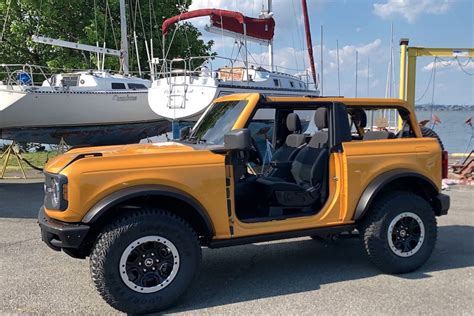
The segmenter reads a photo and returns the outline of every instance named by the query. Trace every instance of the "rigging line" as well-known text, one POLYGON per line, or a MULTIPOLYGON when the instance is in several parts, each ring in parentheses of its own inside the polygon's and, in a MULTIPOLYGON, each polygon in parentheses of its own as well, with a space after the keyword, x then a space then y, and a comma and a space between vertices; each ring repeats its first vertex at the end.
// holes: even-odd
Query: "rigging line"
POLYGON ((93 2, 94 8, 94 16, 95 26, 96 40, 97 44, 99 42, 98 33, 98 28, 97 13, 97 9, 96 0, 94 0, 94 4, 93 2))
POLYGON ((43 0, 41 0, 40 3, 39 9, 38 20, 36 30, 36 35, 38 35, 40 24, 41 18, 42 6, 43 0))
POLYGON ((457 56, 453 58, 456 59, 459 65, 466 66, 470 63, 472 62, 472 57, 469 57, 466 62, 465 64, 461 64, 460 61, 459 57, 457 56))
MULTIPOLYGON (((296 28, 301 52, 302 51, 304 51, 303 36, 298 25, 298 16, 297 14, 295 5, 294 0, 292 0, 293 13, 294 13, 296 28)), ((306 69, 306 59, 304 58, 302 59, 303 65, 303 71, 307 70, 306 69)))
MULTIPOLYGON (((114 28, 113 18, 111 13, 109 4, 107 0, 106 5, 106 10, 108 13, 109 19, 110 17, 111 28, 113 36, 115 47, 117 50, 118 48, 117 40, 116 38, 114 28)), ((105 38, 104 41, 105 43, 105 38)))
POLYGON ((106 37, 108 24, 107 21, 108 13, 107 8, 108 4, 108 0, 106 2, 106 6, 104 14, 105 18, 104 23, 103 40, 102 42, 106 42, 106 37))
POLYGON ((6 16, 5 14, 5 19, 3 27, 2 32, 0 35, 0 43, 3 42, 3 38, 5 33, 6 27, 7 22, 9 17, 9 13, 11 2, 13 0, 8 0, 7 7, 6 16))
POLYGON ((143 35, 146 41, 146 34, 145 29, 144 22, 142 14, 141 6, 139 2, 141 1, 137 0, 138 6, 138 10, 141 23, 143 35))
POLYGON ((149 0, 149 9, 148 7, 149 11, 149 18, 150 34, 150 39, 154 38, 153 37, 153 22, 152 5, 152 1, 154 0, 149 0))
POLYGON ((474 76, 474 73, 471 73, 465 70, 464 67, 466 67, 468 65, 471 60, 471 58, 469 58, 468 63, 467 63, 464 65, 461 64, 458 58, 456 58, 456 60, 460 69, 466 74, 470 76, 474 76))
MULTIPOLYGON (((187 22, 185 23, 183 23, 183 28, 186 41, 187 44, 187 48, 188 56, 191 57, 191 46, 190 46, 188 37, 187 33, 188 27, 187 22)), ((184 0, 183 5, 183 9, 186 6, 187 2, 187 0, 184 0)))
POLYGON ((415 100, 415 104, 416 103, 422 100, 425 96, 428 90, 431 85, 431 82, 433 78, 434 68, 434 66, 431 70, 431 72, 429 80, 427 85, 422 95, 422 96, 415 100))
MULTIPOLYGON (((433 69, 433 75, 432 92, 430 110, 430 120, 432 120, 433 116, 434 99, 435 95, 435 91, 436 73, 436 62, 438 57, 435 57, 433 69)), ((435 125, 433 121, 432 126, 431 130, 432 129, 433 129, 435 125)))

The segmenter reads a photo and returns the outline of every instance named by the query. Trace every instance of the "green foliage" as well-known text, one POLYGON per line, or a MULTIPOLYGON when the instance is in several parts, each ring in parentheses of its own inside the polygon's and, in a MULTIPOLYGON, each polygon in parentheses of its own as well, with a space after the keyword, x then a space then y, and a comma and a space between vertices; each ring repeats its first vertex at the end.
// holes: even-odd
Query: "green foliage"
MULTIPOLYGON (((53 0, 0 0, 0 35, 5 24, 4 36, 0 44, 0 63, 27 63, 55 68, 78 69, 92 69, 96 67, 95 55, 87 52, 35 43, 31 39, 31 35, 41 35, 53 38, 93 45, 97 43, 102 46, 105 40, 107 48, 120 49, 120 13, 118 0, 87 0, 75 1, 53 0)), ((133 30, 137 33, 137 40, 142 71, 149 71, 144 41, 153 38, 153 44, 154 57, 162 57, 162 46, 161 25, 164 19, 186 11, 192 1, 187 1, 185 5, 177 5, 175 0, 126 0, 130 67, 133 72, 138 70, 134 41, 133 30)), ((185 23, 178 28, 167 58, 182 57, 193 55, 208 55, 212 46, 212 41, 206 43, 200 39, 201 33, 189 23, 185 23)), ((107 57, 105 65, 106 69, 119 70, 119 60, 115 57, 107 57)), ((174 29, 172 29, 168 38, 168 43, 174 29)))

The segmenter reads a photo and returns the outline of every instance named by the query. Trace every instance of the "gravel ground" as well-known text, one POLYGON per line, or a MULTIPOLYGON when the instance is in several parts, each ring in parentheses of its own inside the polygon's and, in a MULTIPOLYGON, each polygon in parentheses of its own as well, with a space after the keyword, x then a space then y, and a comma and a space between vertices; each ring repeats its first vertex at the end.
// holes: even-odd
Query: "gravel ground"
MULTIPOLYGON (((431 258, 419 271, 401 276, 383 275, 368 262, 357 240, 344 240, 330 245, 304 238, 214 250, 204 249, 201 273, 187 293, 169 313, 178 314, 382 314, 471 314, 474 309, 474 187, 457 186, 448 191, 453 202, 449 215, 439 218, 438 242, 431 258)), ((89 277, 88 261, 72 259, 63 253, 50 250, 41 241, 35 218, 42 199, 42 183, 9 183, 1 182, 0 189, 0 313, 83 314, 113 314, 117 312, 108 306, 97 293, 89 277)))

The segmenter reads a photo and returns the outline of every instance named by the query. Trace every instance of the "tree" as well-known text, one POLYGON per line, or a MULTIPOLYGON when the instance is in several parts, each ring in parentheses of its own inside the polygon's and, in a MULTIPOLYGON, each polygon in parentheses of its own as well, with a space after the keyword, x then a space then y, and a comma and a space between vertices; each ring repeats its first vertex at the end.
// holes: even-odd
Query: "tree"
MULTIPOLYGON (((96 68, 96 59, 95 54, 82 51, 36 43, 31 40, 32 35, 41 35, 53 38, 86 44, 94 45, 98 42, 101 47, 105 41, 107 48, 120 49, 120 29, 119 0, 92 0, 74 1, 52 0, 0 0, 0 37, 0 63, 27 63, 55 68, 76 69, 91 69, 96 68)), ((137 42, 142 70, 149 71, 148 60, 144 41, 153 38, 153 46, 154 56, 162 58, 162 48, 161 25, 166 18, 176 15, 187 10, 192 1, 188 1, 181 5, 177 5, 175 0, 126 0, 130 67, 131 71, 138 71, 133 32, 137 33, 137 42)), ((184 23, 178 28, 168 54, 168 59, 176 57, 184 57, 192 55, 208 55, 212 46, 212 40, 206 43, 200 39, 201 34, 195 27, 188 23, 184 23)), ((119 60, 115 57, 107 57, 105 65, 106 69, 119 70, 119 60)))

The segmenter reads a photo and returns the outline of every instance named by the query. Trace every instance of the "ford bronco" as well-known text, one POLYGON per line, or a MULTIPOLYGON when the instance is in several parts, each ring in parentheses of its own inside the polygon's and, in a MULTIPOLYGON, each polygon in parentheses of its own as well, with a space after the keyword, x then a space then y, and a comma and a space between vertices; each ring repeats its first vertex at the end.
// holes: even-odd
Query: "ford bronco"
POLYGON ((382 271, 388 273, 407 273, 420 267, 429 257, 434 247, 437 235, 436 216, 448 214, 449 197, 441 193, 441 181, 447 170, 446 156, 437 139, 423 137, 412 107, 398 99, 362 99, 319 97, 274 97, 257 94, 241 94, 217 98, 192 129, 183 129, 180 140, 162 143, 82 148, 73 149, 49 162, 45 169, 45 198, 39 216, 42 238, 49 247, 77 258, 89 258, 92 279, 101 296, 113 307, 123 312, 143 313, 163 310, 173 304, 188 287, 198 271, 201 259, 201 247, 215 248, 297 237, 331 238, 343 235, 358 235, 369 259, 382 271), (395 114, 400 123, 390 125, 388 113, 395 114))

